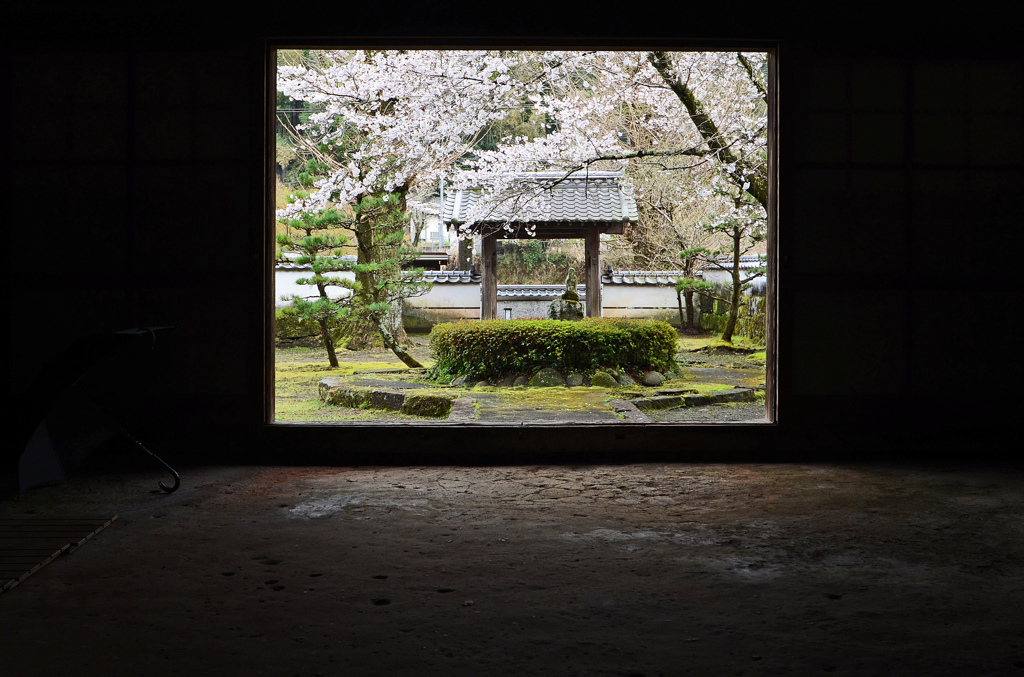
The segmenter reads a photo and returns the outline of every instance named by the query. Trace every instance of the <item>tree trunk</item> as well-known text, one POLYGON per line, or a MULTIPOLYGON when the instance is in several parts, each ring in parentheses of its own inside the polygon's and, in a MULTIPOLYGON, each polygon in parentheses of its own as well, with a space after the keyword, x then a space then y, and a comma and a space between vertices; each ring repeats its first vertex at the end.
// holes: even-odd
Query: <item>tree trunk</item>
MULTIPOLYGON (((357 250, 357 264, 366 264, 374 260, 374 251, 372 237, 372 224, 365 218, 357 217, 354 230, 356 238, 357 250)), ((374 333, 376 328, 364 318, 359 318, 354 323, 352 334, 348 341, 348 348, 356 351, 372 349, 374 333)), ((360 271, 355 274, 356 281, 361 286, 361 291, 356 293, 365 294, 372 286, 372 280, 370 274, 364 271, 360 271)))
POLYGON ((688 332, 696 332, 697 328, 695 324, 694 293, 692 289, 687 289, 684 293, 685 304, 686 308, 686 328, 688 332))
POLYGON ((734 277, 734 281, 731 299, 728 321, 722 336, 722 340, 730 343, 736 326, 738 315, 738 311, 740 299, 740 290, 738 282, 738 278, 734 277))
POLYGON ((389 332, 381 322, 378 326, 378 330, 385 345, 405 364, 411 368, 421 368, 424 366, 419 362, 401 346, 399 342, 389 332))
POLYGON ((473 253, 473 240, 471 238, 459 240, 459 244, 457 270, 462 271, 469 271, 472 263, 473 253))
POLYGON ((739 306, 741 295, 740 268, 740 244, 742 237, 742 230, 734 227, 732 236, 733 242, 733 263, 731 272, 732 282, 732 291, 730 301, 730 306, 729 317, 722 339, 727 342, 731 342, 733 333, 737 322, 739 306))
POLYGON ((331 339, 329 326, 326 320, 321 319, 317 321, 320 327, 321 335, 327 351, 329 363, 332 368, 338 368, 339 366, 332 339, 331 339))
POLYGON ((766 171, 762 166, 755 169, 747 168, 743 159, 736 156, 732 151, 729 144, 703 105, 686 83, 680 80, 673 72, 674 65, 668 53, 661 51, 649 52, 648 59, 668 86, 685 106, 692 122, 709 149, 722 165, 734 167, 728 174, 734 183, 753 197, 766 209, 768 208, 768 188, 766 171))
POLYGON ((683 311, 682 290, 677 290, 677 299, 679 316, 680 326, 680 330, 687 330, 687 323, 683 311))

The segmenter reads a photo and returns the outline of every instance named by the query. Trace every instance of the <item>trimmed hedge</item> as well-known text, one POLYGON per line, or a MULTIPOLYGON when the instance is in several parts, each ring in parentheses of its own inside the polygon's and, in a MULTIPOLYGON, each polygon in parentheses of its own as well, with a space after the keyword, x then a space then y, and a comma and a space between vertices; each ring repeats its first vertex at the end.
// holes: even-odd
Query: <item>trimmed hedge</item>
POLYGON ((675 330, 663 321, 587 318, 578 322, 551 320, 492 320, 437 324, 430 333, 430 346, 437 360, 432 370, 438 378, 450 378, 469 374, 486 380, 514 374, 529 374, 548 367, 567 372, 574 371, 589 372, 599 368, 613 368, 636 372, 651 370, 665 371, 672 367, 677 337, 675 330))

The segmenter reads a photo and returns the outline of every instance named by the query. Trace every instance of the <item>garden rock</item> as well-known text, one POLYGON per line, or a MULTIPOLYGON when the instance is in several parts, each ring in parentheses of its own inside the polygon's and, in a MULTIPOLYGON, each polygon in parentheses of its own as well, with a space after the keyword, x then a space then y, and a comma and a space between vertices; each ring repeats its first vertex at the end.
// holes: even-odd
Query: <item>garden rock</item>
POLYGON ((369 406, 376 409, 386 409, 398 411, 402 410, 405 398, 405 394, 400 391, 392 391, 375 389, 370 391, 369 396, 369 406))
POLYGON ((584 382, 584 378, 582 374, 576 373, 572 373, 567 376, 566 381, 566 385, 570 387, 575 387, 582 386, 584 382))
POLYGON ((641 382, 643 385, 652 387, 659 386, 664 381, 664 377, 658 371, 647 371, 641 378, 641 382))
POLYGON ((406 395, 401 409, 404 414, 427 417, 440 418, 448 416, 452 408, 453 397, 439 394, 417 393, 411 393, 406 395))
POLYGON ((636 381, 628 374, 623 371, 619 376, 618 381, 621 386, 627 387, 631 386, 636 385, 636 381))
POLYGON ((591 379, 592 386, 599 387, 616 387, 618 383, 609 373, 602 371, 597 371, 591 379))
POLYGON ((524 387, 528 385, 530 380, 527 376, 519 376, 514 380, 513 385, 515 387, 524 387))
POLYGON ((564 378, 557 370, 550 368, 546 368, 540 370, 529 382, 530 387, 547 387, 564 386, 566 383, 564 378))
POLYGON ((578 321, 583 319, 584 315, 582 306, 578 301, 574 301, 563 299, 555 299, 549 306, 547 316, 550 319, 572 321, 578 321))

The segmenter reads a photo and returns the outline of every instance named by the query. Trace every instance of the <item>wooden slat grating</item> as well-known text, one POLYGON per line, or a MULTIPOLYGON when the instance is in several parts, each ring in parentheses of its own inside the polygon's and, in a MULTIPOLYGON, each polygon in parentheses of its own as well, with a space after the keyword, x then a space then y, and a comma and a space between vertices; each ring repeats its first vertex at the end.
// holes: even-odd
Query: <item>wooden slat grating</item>
POLYGON ((34 517, 0 518, 0 593, 12 588, 60 555, 72 552, 116 519, 116 515, 110 517, 88 516, 58 517, 34 517))

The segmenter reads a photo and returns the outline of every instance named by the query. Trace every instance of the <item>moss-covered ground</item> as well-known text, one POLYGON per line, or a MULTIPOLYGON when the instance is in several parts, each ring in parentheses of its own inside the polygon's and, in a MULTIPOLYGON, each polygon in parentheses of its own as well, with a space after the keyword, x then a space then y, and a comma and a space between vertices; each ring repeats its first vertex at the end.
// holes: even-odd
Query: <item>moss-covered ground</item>
MULTIPOLYGON (((328 406, 319 400, 318 382, 325 377, 364 379, 372 376, 365 374, 353 376, 355 372, 404 368, 390 352, 356 353, 339 350, 339 369, 328 367, 324 351, 311 348, 279 348, 276 352, 276 403, 275 420, 283 422, 330 422, 363 421, 398 422, 412 420, 428 420, 389 411, 328 406)), ((744 341, 741 337, 729 345, 713 335, 694 336, 680 335, 677 346, 677 360, 682 374, 665 381, 658 389, 685 388, 706 394, 727 390, 737 386, 757 387, 765 382, 765 348, 744 341)), ((518 388, 491 386, 456 388, 445 387, 447 391, 489 402, 489 407, 505 407, 513 417, 519 411, 526 417, 531 412, 564 412, 568 415, 596 415, 600 412, 609 412, 609 400, 654 394, 654 389, 636 385, 616 388, 581 387, 518 388)), ((436 388, 439 384, 427 381, 421 373, 406 372, 371 375, 384 380, 414 380, 436 388)), ((413 354, 422 361, 431 362, 425 337, 413 337, 413 354)))
MULTIPOLYGON (((327 406, 319 399, 318 384, 321 378, 349 376, 360 370, 393 368, 397 366, 394 361, 341 361, 347 356, 343 353, 339 355, 339 368, 330 368, 323 350, 308 348, 279 348, 275 355, 275 422, 331 422, 388 420, 399 421, 417 419, 397 412, 327 406)), ((383 356, 381 355, 359 354, 359 358, 383 356)))

